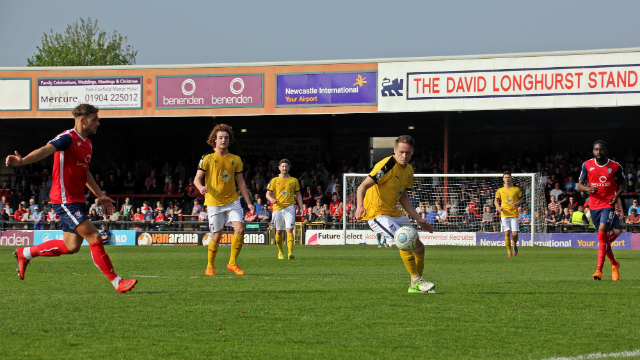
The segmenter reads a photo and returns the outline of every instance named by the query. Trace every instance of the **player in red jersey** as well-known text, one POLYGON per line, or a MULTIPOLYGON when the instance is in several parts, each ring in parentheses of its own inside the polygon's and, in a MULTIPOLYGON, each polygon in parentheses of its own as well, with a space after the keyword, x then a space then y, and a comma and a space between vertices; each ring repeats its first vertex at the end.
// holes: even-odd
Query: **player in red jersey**
POLYGON ((36 246, 21 248, 17 248, 14 254, 18 261, 17 270, 21 279, 24 280, 25 270, 31 259, 38 256, 57 256, 79 252, 83 239, 88 241, 92 257, 95 264, 111 282, 118 293, 123 293, 131 290, 138 281, 134 279, 127 280, 121 278, 115 273, 109 257, 106 253, 99 232, 86 215, 84 210, 85 204, 84 189, 85 185, 95 194, 108 214, 114 212, 113 200, 106 196, 98 186, 88 169, 92 154, 92 144, 88 137, 95 134, 99 125, 98 108, 88 104, 81 104, 72 111, 75 121, 75 127, 60 134, 46 145, 32 152, 23 158, 17 151, 5 159, 6 166, 21 166, 37 162, 54 154, 53 182, 50 194, 52 207, 60 218, 60 227, 64 235, 64 240, 51 240, 36 246))
POLYGON ((605 254, 609 259, 612 266, 612 281, 619 281, 619 270, 620 262, 615 259, 611 247, 611 242, 621 234, 620 220, 615 213, 615 206, 618 202, 620 195, 627 189, 622 165, 608 158, 607 142, 600 140, 593 143, 593 153, 595 158, 588 160, 583 163, 578 186, 578 191, 585 191, 590 193, 589 204, 592 223, 597 230, 599 247, 598 252, 598 265, 597 270, 593 275, 594 280, 601 280, 605 254), (614 231, 609 234, 610 229, 614 231))

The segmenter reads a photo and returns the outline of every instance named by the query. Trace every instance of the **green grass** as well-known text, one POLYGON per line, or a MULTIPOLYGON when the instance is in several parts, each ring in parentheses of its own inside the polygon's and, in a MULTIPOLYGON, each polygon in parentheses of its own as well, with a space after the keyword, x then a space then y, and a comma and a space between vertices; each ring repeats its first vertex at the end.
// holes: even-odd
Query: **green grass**
POLYGON ((84 247, 79 254, 54 258, 38 258, 30 263, 24 282, 16 276, 12 248, 0 248, 0 358, 108 358, 355 359, 539 359, 595 353, 613 353, 640 349, 640 251, 614 251, 622 263, 620 282, 612 282, 610 266, 607 261, 602 282, 592 280, 597 254, 595 250, 535 248, 521 247, 519 256, 507 259, 505 249, 488 247, 427 247, 425 278, 436 283, 438 294, 407 294, 408 276, 397 251, 357 246, 296 246, 296 260, 276 260, 276 246, 244 246, 238 262, 248 275, 239 278, 225 269, 230 247, 221 247, 216 264, 217 276, 205 277, 206 247, 111 247, 107 248, 117 272, 124 277, 137 277, 140 281, 132 292, 118 295, 92 262, 89 249, 84 247))

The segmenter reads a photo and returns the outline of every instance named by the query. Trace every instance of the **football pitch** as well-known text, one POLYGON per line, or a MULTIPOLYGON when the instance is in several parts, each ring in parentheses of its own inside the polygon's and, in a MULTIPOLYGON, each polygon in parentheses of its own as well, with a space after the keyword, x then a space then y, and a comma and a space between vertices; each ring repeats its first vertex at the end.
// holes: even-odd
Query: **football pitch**
POLYGON ((590 279, 596 264, 597 250, 521 247, 519 256, 507 259, 506 249, 491 247, 428 246, 426 255, 425 278, 435 283, 437 294, 407 294, 409 277, 396 250, 380 249, 374 246, 295 246, 295 260, 278 260, 276 246, 244 246, 237 263, 248 275, 238 277, 226 270, 230 247, 221 245, 214 277, 205 277, 206 247, 107 247, 117 273, 126 278, 136 278, 140 281, 130 293, 118 294, 93 263, 87 246, 74 256, 35 259, 28 267, 24 282, 16 274, 12 248, 0 247, 0 358, 123 358, 354 359, 543 359, 629 352, 640 356, 640 251, 614 251, 621 263, 621 281, 612 282, 609 261, 605 263, 603 282, 590 279))

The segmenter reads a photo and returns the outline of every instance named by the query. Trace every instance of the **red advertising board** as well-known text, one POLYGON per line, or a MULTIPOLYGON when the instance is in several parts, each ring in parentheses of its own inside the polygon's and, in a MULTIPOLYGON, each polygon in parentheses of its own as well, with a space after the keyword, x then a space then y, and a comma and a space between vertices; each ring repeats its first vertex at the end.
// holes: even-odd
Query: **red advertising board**
POLYGON ((34 231, 24 231, 8 230, 0 232, 0 246, 14 246, 18 247, 23 246, 33 246, 34 235, 34 231))

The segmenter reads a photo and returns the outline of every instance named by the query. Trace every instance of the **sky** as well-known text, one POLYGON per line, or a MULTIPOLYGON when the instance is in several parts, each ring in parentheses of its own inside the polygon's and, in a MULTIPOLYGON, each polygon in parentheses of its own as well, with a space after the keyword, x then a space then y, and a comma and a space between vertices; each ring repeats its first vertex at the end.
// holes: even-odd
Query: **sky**
POLYGON ((350 0, 333 1, 327 0, 237 0, 233 1, 159 0, 96 1, 92 0, 0 0, 0 67, 20 67, 28 65, 26 59, 35 54, 44 32, 64 32, 66 26, 82 18, 98 19, 98 27, 109 32, 115 30, 128 37, 128 43, 138 50, 137 65, 269 62, 466 55, 640 47, 637 18, 640 13, 640 1, 562 0, 547 1, 479 0, 458 1, 350 0))

